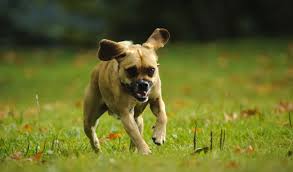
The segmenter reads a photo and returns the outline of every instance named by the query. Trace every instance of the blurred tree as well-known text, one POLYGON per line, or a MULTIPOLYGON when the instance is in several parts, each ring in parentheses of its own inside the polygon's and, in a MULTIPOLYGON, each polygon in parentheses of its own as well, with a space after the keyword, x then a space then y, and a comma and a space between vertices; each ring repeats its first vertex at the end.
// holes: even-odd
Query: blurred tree
POLYGON ((293 1, 289 0, 278 1, 252 0, 224 0, 220 1, 214 0, 183 0, 179 1, 165 0, 158 1, 154 0, 89 0, 85 1, 73 0, 33 0, 29 1, 23 0, 0 0, 1 44, 28 43, 43 43, 50 44, 54 43, 77 44, 93 44, 99 39, 105 37, 110 39, 121 40, 130 39, 140 42, 144 41, 149 34, 157 27, 165 27, 169 29, 172 34, 172 40, 178 41, 199 40, 207 41, 210 40, 243 36, 288 36, 293 34, 293 13, 291 8, 293 7, 293 1))

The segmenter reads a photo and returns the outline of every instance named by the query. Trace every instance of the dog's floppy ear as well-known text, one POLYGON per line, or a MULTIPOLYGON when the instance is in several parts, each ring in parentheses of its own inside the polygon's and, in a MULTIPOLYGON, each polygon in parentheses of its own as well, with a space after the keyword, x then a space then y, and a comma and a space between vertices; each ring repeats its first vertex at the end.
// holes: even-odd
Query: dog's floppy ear
POLYGON ((123 46, 116 42, 110 40, 104 39, 102 39, 99 43, 99 48, 98 53, 97 55, 99 59, 103 61, 107 61, 111 60, 115 58, 119 58, 123 56, 125 56, 125 48, 123 46))
POLYGON ((151 35, 143 45, 144 46, 150 48, 152 48, 156 50, 159 48, 164 47, 164 46, 168 41, 170 37, 170 35, 167 29, 162 28, 158 28, 156 29, 155 29, 153 33, 151 35))

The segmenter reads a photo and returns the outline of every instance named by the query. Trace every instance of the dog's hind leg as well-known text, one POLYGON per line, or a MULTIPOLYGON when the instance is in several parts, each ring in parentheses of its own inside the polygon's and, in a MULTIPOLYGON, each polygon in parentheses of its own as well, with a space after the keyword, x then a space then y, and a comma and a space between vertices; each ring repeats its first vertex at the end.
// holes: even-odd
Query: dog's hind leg
POLYGON ((101 151, 100 150, 100 146, 98 138, 96 134, 96 128, 98 124, 98 120, 99 118, 107 109, 106 105, 102 102, 100 93, 97 89, 93 89, 89 85, 86 91, 84 102, 84 131, 88 138, 89 138, 91 146, 97 152, 101 151))

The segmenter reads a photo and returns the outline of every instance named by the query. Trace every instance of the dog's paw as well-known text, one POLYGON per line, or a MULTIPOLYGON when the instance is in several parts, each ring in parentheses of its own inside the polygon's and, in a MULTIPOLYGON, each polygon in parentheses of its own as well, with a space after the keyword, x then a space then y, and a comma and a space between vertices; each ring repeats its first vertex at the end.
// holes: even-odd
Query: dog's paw
POLYGON ((150 147, 144 147, 146 148, 140 149, 139 148, 138 152, 143 155, 148 155, 152 153, 150 149, 148 148, 150 147))
POLYGON ((154 128, 154 132, 152 138, 153 142, 157 145, 161 145, 165 143, 166 137, 166 130, 165 126, 160 126, 156 125, 154 128))

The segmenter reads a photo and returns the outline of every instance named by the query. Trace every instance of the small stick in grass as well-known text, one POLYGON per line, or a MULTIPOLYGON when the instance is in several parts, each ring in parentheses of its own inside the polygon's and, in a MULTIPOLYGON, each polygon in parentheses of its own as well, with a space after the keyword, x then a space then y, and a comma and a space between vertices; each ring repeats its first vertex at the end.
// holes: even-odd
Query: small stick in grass
POLYGON ((28 138, 28 143, 26 151, 25 156, 27 156, 30 149, 30 142, 28 138))
POLYGON ((193 144, 194 152, 197 148, 197 123, 195 122, 194 136, 193 139, 193 144))
POLYGON ((291 115, 291 112, 288 112, 289 120, 289 124, 292 129, 291 115))
POLYGON ((36 99, 36 104, 38 113, 38 117, 39 119, 38 120, 40 121, 40 108, 39 97, 37 93, 35 97, 36 99))
POLYGON ((222 150, 222 140, 223 134, 223 130, 221 128, 220 139, 220 150, 222 150))
POLYGON ((36 103, 38 111, 39 114, 40 112, 40 107, 38 94, 37 93, 35 99, 36 97, 36 103))
POLYGON ((213 146, 213 132, 211 130, 210 135, 210 149, 212 152, 213 146))

